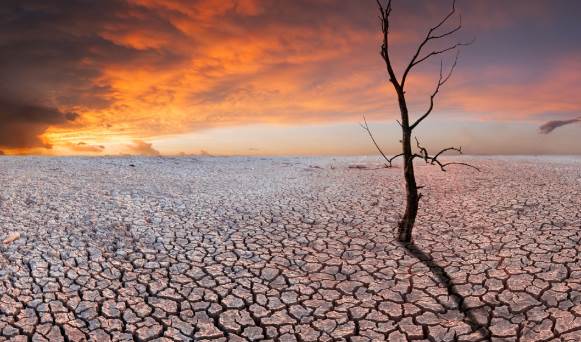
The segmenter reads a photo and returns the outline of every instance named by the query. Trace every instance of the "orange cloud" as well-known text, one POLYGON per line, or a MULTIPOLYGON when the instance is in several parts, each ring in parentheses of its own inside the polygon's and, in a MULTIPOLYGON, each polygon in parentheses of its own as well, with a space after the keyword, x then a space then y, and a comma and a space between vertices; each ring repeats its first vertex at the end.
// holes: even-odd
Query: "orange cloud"
POLYGON ((139 140, 135 140, 131 144, 127 145, 127 153, 130 154, 149 156, 159 156, 160 152, 154 148, 152 144, 144 141, 139 140))

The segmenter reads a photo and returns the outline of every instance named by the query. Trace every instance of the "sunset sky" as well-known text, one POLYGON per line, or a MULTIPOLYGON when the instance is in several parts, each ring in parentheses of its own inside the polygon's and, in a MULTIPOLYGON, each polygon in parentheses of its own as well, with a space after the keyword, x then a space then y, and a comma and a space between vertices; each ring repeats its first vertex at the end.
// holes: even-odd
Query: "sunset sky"
MULTIPOLYGON (((152 155, 204 154, 223 155, 352 155, 376 153, 360 123, 365 113, 379 141, 390 153, 398 150, 398 108, 379 53, 380 33, 375 0, 21 0, 3 0, 0 4, 0 154, 89 155, 139 154, 152 155)), ((456 73, 440 92, 433 114, 416 133, 432 148, 460 144, 468 154, 581 154, 581 80, 581 0, 458 0, 457 6, 464 27, 449 42, 476 39, 474 44, 462 49, 456 73), (538 128, 551 121, 542 131, 538 128)), ((450 0, 393 0, 391 48, 398 74, 423 36, 449 10, 450 0)), ((438 76, 439 58, 417 69, 406 85, 413 116, 424 111, 438 76)), ((453 54, 444 56, 446 66, 453 60, 453 54)))

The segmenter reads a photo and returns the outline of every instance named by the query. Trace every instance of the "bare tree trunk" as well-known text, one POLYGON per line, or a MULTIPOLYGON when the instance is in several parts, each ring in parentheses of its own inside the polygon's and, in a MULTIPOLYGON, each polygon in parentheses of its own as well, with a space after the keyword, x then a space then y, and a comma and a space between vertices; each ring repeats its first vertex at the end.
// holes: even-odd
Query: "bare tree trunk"
POLYGON ((404 153, 404 174, 406 194, 406 207, 404 215, 399 223, 398 235, 398 239, 403 242, 411 242, 412 230, 416 219, 419 201, 419 197, 415 177, 413 163, 413 157, 411 147, 411 132, 404 129, 403 133, 402 146, 404 153))
POLYGON ((419 197, 415 176, 413 163, 414 155, 411 145, 411 137, 412 131, 409 126, 409 119, 407 105, 403 91, 397 91, 402 121, 401 123, 402 129, 402 148, 404 161, 403 165, 406 195, 406 207, 404 215, 399 223, 398 236, 399 241, 404 242, 411 242, 412 231, 418 211, 419 197))

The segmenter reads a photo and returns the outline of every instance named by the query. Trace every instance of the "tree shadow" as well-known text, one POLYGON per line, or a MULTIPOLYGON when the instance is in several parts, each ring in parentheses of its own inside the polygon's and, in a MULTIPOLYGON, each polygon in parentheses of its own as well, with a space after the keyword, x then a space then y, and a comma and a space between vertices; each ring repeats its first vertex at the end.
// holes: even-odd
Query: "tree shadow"
POLYGON ((473 332, 477 332, 482 338, 487 338, 490 336, 490 332, 487 326, 481 324, 471 310, 466 306, 464 298, 458 293, 452 280, 443 267, 437 264, 432 257, 427 254, 417 246, 413 241, 409 243, 401 243, 402 246, 412 255, 425 265, 437 278, 440 283, 446 287, 449 296, 455 303, 458 309, 465 317, 464 321, 472 328, 473 332))

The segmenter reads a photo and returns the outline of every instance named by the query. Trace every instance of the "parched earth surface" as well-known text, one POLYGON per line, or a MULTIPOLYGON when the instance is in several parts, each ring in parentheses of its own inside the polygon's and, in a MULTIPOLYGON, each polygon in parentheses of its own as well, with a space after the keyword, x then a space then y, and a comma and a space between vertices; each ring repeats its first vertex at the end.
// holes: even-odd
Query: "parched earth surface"
POLYGON ((131 340, 182 341, 202 340, 341 341, 581 341, 581 158, 482 158, 469 160, 483 169, 481 173, 462 167, 445 171, 417 164, 419 183, 426 186, 412 246, 394 243, 394 229, 402 204, 401 168, 379 170, 348 168, 352 163, 369 163, 372 159, 290 158, 284 159, 226 158, 0 158, 0 163, 0 240, 15 231, 22 235, 15 242, 0 245, 0 340, 31 341, 131 340))

